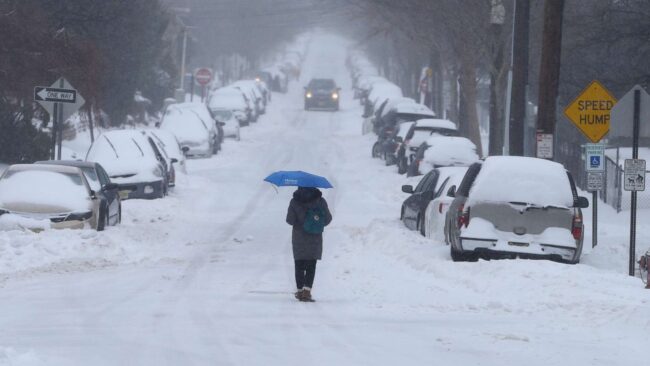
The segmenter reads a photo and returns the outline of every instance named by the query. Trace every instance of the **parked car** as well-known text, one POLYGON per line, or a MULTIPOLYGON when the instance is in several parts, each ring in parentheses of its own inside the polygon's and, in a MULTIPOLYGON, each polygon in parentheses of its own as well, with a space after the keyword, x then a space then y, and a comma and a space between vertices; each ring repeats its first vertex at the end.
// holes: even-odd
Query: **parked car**
POLYGON ((234 89, 225 89, 223 88, 216 91, 209 96, 208 107, 214 118, 215 111, 222 110, 228 110, 232 111, 240 126, 247 126, 251 122, 252 116, 252 112, 247 101, 241 91, 234 89))
POLYGON ((304 109, 308 110, 316 108, 323 109, 339 110, 339 94, 341 89, 338 87, 333 79, 311 79, 307 86, 305 87, 304 100, 304 109))
POLYGON ((240 80, 230 85, 230 86, 238 89, 247 94, 251 99, 254 103, 254 107, 256 108, 257 115, 261 115, 266 113, 266 100, 263 94, 255 80, 240 80))
POLYGON ((149 199, 162 198, 167 194, 168 184, 167 180, 168 174, 167 164, 161 152, 152 139, 143 135, 139 130, 113 130, 105 132, 96 139, 87 152, 86 161, 99 163, 104 167, 112 182, 119 184, 120 199, 131 199, 138 198, 149 199))
POLYGON ((171 155, 167 150, 173 150, 174 146, 167 146, 157 135, 168 134, 174 136, 170 132, 158 129, 146 129, 141 131, 145 137, 149 138, 155 143, 158 150, 166 163, 167 169, 167 181, 168 187, 175 187, 176 179, 176 172, 175 165, 179 160, 171 155))
POLYGON ((408 169, 407 176, 415 176, 425 174, 436 167, 453 166, 469 166, 480 159, 475 145, 467 138, 455 136, 445 136, 435 135, 428 138, 417 150, 408 169))
POLYGON ((34 164, 40 164, 56 166, 66 166, 80 168, 91 190, 95 193, 99 203, 98 225, 96 226, 100 231, 107 226, 116 225, 121 222, 121 202, 118 185, 112 182, 108 174, 99 163, 74 160, 50 160, 46 161, 39 161, 34 164))
POLYGON ((179 171, 185 174, 187 173, 187 167, 185 154, 178 140, 174 134, 168 131, 160 129, 149 129, 148 131, 152 136, 162 147, 170 158, 173 163, 174 163, 175 171, 179 171))
POLYGON ((200 104, 190 103, 179 103, 168 106, 164 114, 160 123, 160 129, 168 131, 175 135, 184 151, 187 157, 209 157, 217 153, 220 148, 220 141, 215 123, 206 107, 200 104))
POLYGON ((440 119, 421 119, 410 125, 410 129, 406 133, 396 153, 396 161, 398 169, 398 173, 402 174, 406 173, 410 164, 414 159, 418 149, 422 144, 433 135, 452 136, 458 136, 458 131, 455 124, 451 121, 440 119))
POLYGON ((412 126, 416 122, 405 122, 397 125, 392 137, 388 138, 383 144, 384 158, 386 165, 391 165, 396 164, 399 155, 403 150, 404 141, 408 132, 412 126))
POLYGON ((402 205, 400 219, 404 222, 405 226, 412 230, 417 230, 425 237, 425 211, 430 202, 434 199, 442 183, 446 182, 450 175, 466 170, 466 168, 442 168, 435 169, 424 175, 415 188, 411 185, 402 185, 402 191, 411 195, 406 198, 402 205))
POLYGON ((427 205, 424 216, 424 236, 444 243, 444 226, 446 214, 453 199, 446 194, 448 189, 452 186, 459 186, 468 168, 466 167, 443 167, 436 169, 440 171, 439 181, 436 187, 433 200, 427 205))
POLYGON ((70 166, 37 164, 21 164, 13 165, 6 169, 0 178, 0 216, 9 215, 21 227, 36 231, 52 228, 57 229, 78 229, 91 228, 100 231, 105 228, 106 221, 101 217, 100 202, 97 193, 92 190, 84 174, 80 168, 70 166))
POLYGON ((459 187, 451 186, 446 194, 454 198, 447 213, 445 223, 445 240, 450 246, 453 261, 475 260, 479 257, 490 258, 545 258, 568 263, 579 263, 583 242, 583 218, 581 209, 589 206, 587 198, 579 197, 571 174, 560 164, 542 159, 525 157, 493 156, 470 166, 459 187))
POLYGON ((223 124, 224 137, 232 137, 239 142, 240 139, 240 125, 239 121, 243 118, 245 118, 242 113, 243 112, 238 111, 224 108, 215 108, 211 110, 213 118, 218 122, 223 124))

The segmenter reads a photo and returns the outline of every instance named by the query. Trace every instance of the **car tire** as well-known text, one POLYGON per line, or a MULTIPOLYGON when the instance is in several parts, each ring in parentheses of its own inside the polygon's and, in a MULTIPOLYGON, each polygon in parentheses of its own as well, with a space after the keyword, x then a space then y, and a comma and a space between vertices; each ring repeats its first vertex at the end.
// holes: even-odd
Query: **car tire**
POLYGON ((452 260, 452 261, 457 262, 462 262, 466 261, 465 257, 462 252, 459 252, 454 249, 453 245, 451 245, 450 248, 450 252, 452 260))
POLYGON ((121 224, 122 220, 122 211, 121 202, 118 208, 118 215, 117 224, 121 224))
POLYGON ((380 157, 381 152, 380 151, 380 144, 379 142, 375 142, 372 147, 372 156, 373 158, 377 158, 380 157))

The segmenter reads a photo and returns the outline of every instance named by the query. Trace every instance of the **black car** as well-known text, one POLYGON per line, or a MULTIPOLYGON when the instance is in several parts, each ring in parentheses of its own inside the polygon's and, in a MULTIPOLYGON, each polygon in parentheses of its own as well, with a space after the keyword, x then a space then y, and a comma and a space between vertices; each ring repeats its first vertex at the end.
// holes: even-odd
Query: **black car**
POLYGON ((339 96, 340 88, 336 86, 336 84, 333 79, 312 79, 305 88, 304 101, 304 106, 305 110, 314 109, 312 108, 338 110, 339 108, 339 96))
POLYGON ((424 237, 424 222, 426 209, 430 201, 434 199, 435 190, 440 174, 437 168, 424 175, 414 190, 411 185, 406 185, 402 186, 402 191, 411 195, 403 202, 402 206, 400 218, 409 229, 414 230, 418 230, 424 237))
POLYGON ((111 182, 109 176, 104 169, 99 163, 68 160, 51 160, 49 161, 39 161, 34 164, 59 165, 77 167, 81 169, 88 182, 90 187, 101 201, 100 206, 98 225, 98 230, 101 231, 105 226, 116 225, 121 222, 121 202, 118 185, 111 182))

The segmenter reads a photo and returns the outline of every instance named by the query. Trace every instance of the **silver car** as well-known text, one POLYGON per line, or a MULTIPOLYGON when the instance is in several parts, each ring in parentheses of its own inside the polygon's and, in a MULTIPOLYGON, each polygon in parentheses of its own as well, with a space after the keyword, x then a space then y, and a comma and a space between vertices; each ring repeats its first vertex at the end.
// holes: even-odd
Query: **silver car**
POLYGON ((50 228, 59 229, 77 229, 90 228, 103 231, 106 222, 101 220, 100 210, 101 202, 97 194, 91 187, 81 169, 77 167, 56 165, 32 164, 19 164, 10 166, 0 177, 0 216, 11 216, 11 220, 21 227, 35 231, 39 231, 50 228))
POLYGON ((569 263, 579 263, 583 242, 583 225, 581 208, 587 208, 589 203, 586 198, 578 196, 572 176, 560 164, 545 160, 525 157, 495 156, 471 165, 459 186, 451 186, 446 194, 454 198, 448 210, 445 221, 445 242, 450 245, 451 256, 454 261, 475 260, 479 258, 544 258, 569 263))

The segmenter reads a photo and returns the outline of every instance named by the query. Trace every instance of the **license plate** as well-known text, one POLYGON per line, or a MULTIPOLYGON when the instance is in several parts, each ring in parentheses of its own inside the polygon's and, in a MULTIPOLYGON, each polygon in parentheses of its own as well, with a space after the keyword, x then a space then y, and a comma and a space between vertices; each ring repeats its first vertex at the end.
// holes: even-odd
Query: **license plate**
POLYGON ((122 190, 124 191, 119 191, 119 195, 121 199, 128 199, 129 195, 131 191, 127 190, 122 190))
POLYGON ((521 242, 510 242, 507 244, 514 246, 524 247, 528 247, 529 245, 529 243, 521 242))

